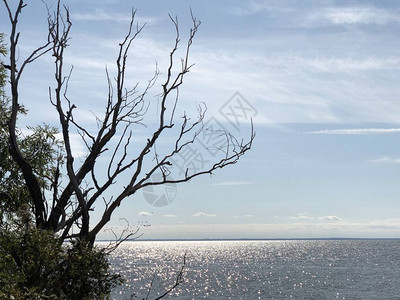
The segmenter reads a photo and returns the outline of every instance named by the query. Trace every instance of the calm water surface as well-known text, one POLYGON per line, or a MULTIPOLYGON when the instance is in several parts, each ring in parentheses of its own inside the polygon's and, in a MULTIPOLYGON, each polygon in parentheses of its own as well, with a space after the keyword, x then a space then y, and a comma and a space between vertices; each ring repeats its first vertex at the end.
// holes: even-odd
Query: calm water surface
POLYGON ((166 298, 191 299, 366 299, 400 299, 400 241, 375 241, 204 241, 154 242, 144 241, 124 242, 112 255, 112 263, 114 270, 120 273, 126 280, 123 286, 116 289, 112 295, 112 299, 131 299, 133 292, 136 300, 146 298, 152 279, 154 279, 148 299, 155 299, 174 283, 176 276, 182 265, 184 254, 186 253, 185 281, 166 298))

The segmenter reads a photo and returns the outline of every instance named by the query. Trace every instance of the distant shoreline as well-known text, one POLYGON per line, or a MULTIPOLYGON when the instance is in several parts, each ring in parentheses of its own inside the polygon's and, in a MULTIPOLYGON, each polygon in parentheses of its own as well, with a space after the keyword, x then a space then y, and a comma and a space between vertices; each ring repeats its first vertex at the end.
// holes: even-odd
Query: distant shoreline
MULTIPOLYGON (((340 240, 347 241, 374 241, 372 240, 381 241, 400 241, 400 238, 263 238, 265 239, 257 238, 249 238, 227 239, 210 239, 204 238, 206 239, 135 239, 129 240, 131 239, 125 240, 131 242, 176 242, 183 241, 181 242, 190 241, 205 241, 203 242, 212 241, 342 241, 340 240)), ((116 240, 96 240, 96 242, 112 242, 116 240)))

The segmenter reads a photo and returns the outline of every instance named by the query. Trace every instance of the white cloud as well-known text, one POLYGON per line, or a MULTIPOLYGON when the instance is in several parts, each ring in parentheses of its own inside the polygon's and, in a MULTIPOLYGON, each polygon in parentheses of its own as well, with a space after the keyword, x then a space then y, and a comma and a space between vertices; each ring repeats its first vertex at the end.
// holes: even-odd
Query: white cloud
POLYGON ((154 214, 152 212, 148 212, 142 211, 143 212, 139 212, 139 216, 151 216, 154 214))
POLYGON ((315 218, 314 217, 308 216, 304 214, 301 213, 296 216, 291 216, 289 217, 290 219, 301 220, 307 219, 311 220, 315 218))
MULTIPOLYGON (((230 39, 226 38, 220 43, 213 42, 214 35, 201 40, 193 49, 193 61, 196 65, 185 83, 187 98, 204 99, 210 98, 208 112, 212 113, 213 105, 218 109, 221 102, 213 100, 228 98, 227 91, 231 91, 233 87, 243 92, 259 111, 255 123, 363 121, 368 120, 388 122, 395 121, 400 110, 395 90, 396 74, 389 72, 375 75, 372 73, 350 78, 343 78, 343 72, 373 70, 400 70, 400 60, 391 48, 390 36, 375 36, 375 32, 367 32, 360 44, 366 50, 358 51, 358 43, 348 44, 348 39, 335 39, 336 35, 324 34, 310 47, 305 47, 305 43, 310 43, 309 37, 300 32, 296 34, 296 38, 283 39, 272 30, 267 40, 251 34, 230 39), (333 72, 329 80, 318 72, 333 72), (255 45, 249 49, 239 46, 249 44, 255 45), (382 46, 387 44, 386 51, 380 51, 382 46), (210 97, 208 90, 214 91, 210 97), (381 41, 376 43, 367 41, 381 41)), ((71 63, 76 67, 72 79, 88 86, 87 81, 97 73, 96 94, 99 90, 97 86, 105 87, 105 65, 112 68, 119 40, 104 33, 92 40, 79 38, 82 34, 77 31, 71 44, 71 63)), ((349 8, 327 8, 326 3, 321 4, 317 1, 310 1, 311 4, 300 5, 295 2, 289 4, 285 1, 247 1, 239 5, 251 12, 264 11, 283 12, 282 20, 286 20, 293 15, 297 18, 289 22, 297 23, 297 19, 317 10, 326 22, 337 22, 347 19, 340 14, 356 14, 369 16, 358 19, 363 20, 374 19, 370 15, 381 16, 382 12, 373 7, 349 8)), ((136 76, 132 82, 148 76, 142 76, 141 72, 154 69, 154 61, 158 61, 161 70, 171 48, 167 38, 160 39, 150 31, 137 39, 130 59, 135 62, 132 74, 136 76)), ((129 12, 110 13, 106 11, 92 9, 89 13, 73 14, 74 18, 82 20, 108 20, 129 21, 129 12)), ((99 103, 93 92, 88 92, 87 102, 99 103)))
MULTIPOLYGON (((129 13, 110 13, 105 11, 99 10, 94 11, 96 12, 88 13, 73 13, 71 18, 80 21, 103 21, 124 22, 130 22, 131 20, 131 14, 129 13)), ((139 25, 144 24, 153 23, 157 21, 157 19, 152 17, 141 17, 136 15, 135 18, 135 23, 138 23, 139 25)))
POLYGON ((305 13, 305 18, 300 21, 301 25, 308 27, 316 27, 333 25, 334 26, 359 25, 367 25, 371 24, 376 25, 383 25, 394 22, 400 22, 400 17, 398 13, 385 9, 372 6, 365 6, 321 7, 322 6, 311 8, 309 13, 305 13))
POLYGON ((332 7, 334 8, 329 8, 324 11, 322 17, 326 18, 330 22, 335 25, 350 24, 385 24, 391 22, 399 22, 399 15, 384 9, 372 7, 332 7))
POLYGON ((85 147, 81 137, 79 134, 70 134, 70 139, 72 154, 75 157, 82 157, 86 155, 87 154, 87 150, 86 147, 85 147))
POLYGON ((333 221, 341 221, 343 220, 339 217, 332 215, 317 217, 310 216, 302 213, 300 213, 296 216, 291 216, 288 218, 295 220, 316 220, 333 221))
POLYGON ((400 159, 396 158, 385 157, 381 157, 381 158, 369 161, 375 163, 387 163, 398 164, 400 163, 400 159))
POLYGON ((343 25, 368 24, 375 24, 382 25, 393 22, 400 22, 400 17, 398 13, 385 9, 372 6, 361 5, 357 6, 335 6, 327 7, 323 1, 313 2, 309 1, 307 5, 290 5, 286 5, 284 1, 248 1, 245 6, 235 7, 232 12, 240 16, 246 16, 259 13, 275 14, 280 13, 291 14, 292 17, 297 16, 292 13, 300 13, 302 17, 298 19, 294 17, 293 21, 300 25, 309 27, 314 26, 334 25, 338 26, 343 25))
POLYGON ((400 216, 395 218, 391 218, 381 221, 374 221, 377 222, 382 222, 388 224, 395 223, 399 223, 400 225, 400 216))
POLYGON ((196 217, 215 217, 218 215, 214 214, 207 214, 203 212, 199 212, 194 214, 191 216, 196 217))
MULTIPOLYGON (((260 64, 261 61, 266 70, 283 69, 288 71, 286 72, 302 72, 306 71, 339 73, 357 71, 400 70, 400 57, 396 56, 389 56, 385 57, 370 55, 358 56, 340 56, 340 54, 330 54, 326 56, 317 56, 303 55, 300 53, 281 53, 278 55, 268 57, 251 53, 251 56, 247 54, 251 58, 247 58, 247 62, 252 65, 260 64)), ((240 54, 232 54, 230 57, 222 57, 224 64, 233 65, 239 61, 239 62, 244 64, 245 56, 240 54)), ((213 56, 206 54, 210 57, 213 56)))
POLYGON ((234 7, 232 11, 235 14, 241 16, 245 16, 255 14, 262 12, 280 11, 284 12, 285 11, 292 11, 293 9, 292 7, 288 6, 282 6, 280 1, 274 3, 271 1, 265 2, 267 1, 249 1, 247 2, 242 2, 246 4, 247 5, 239 7, 234 7))
POLYGON ((343 220, 339 217, 332 215, 328 216, 319 217, 318 220, 334 221, 341 221, 343 220))
POLYGON ((171 218, 175 218, 179 216, 172 214, 166 214, 162 216, 164 217, 171 218))
MULTIPOLYGON (((245 41, 256 44, 253 50, 241 49, 229 40, 224 43, 237 51, 217 49, 213 51, 202 49, 201 53, 196 52, 196 66, 191 74, 193 82, 198 82, 200 87, 208 86, 215 91, 215 99, 227 99, 225 92, 235 86, 241 91, 245 91, 244 95, 260 113, 254 119, 255 123, 318 122, 365 122, 373 120, 375 122, 397 122, 400 108, 396 101, 395 82, 395 75, 400 68, 400 57, 392 55, 386 56, 378 56, 374 53, 365 51, 362 56, 339 52, 332 53, 324 52, 320 55, 301 52, 283 51, 266 56, 259 48, 263 42, 251 39, 245 41), (215 86, 215 82, 219 82, 219 87, 215 86), (253 86, 250 90, 245 86, 253 86)), ((213 105, 221 102, 216 101, 210 102, 210 114, 215 109, 213 105)), ((343 42, 343 47, 350 47, 347 42, 343 42)), ((195 91, 199 87, 191 86, 191 90, 195 91)), ((272 47, 265 43, 265 48, 272 47)), ((202 94, 199 89, 196 94, 202 94)))
POLYGON ((370 134, 385 134, 396 133, 400 133, 400 128, 363 128, 359 129, 343 129, 323 130, 310 132, 313 134, 328 134, 345 135, 349 135, 370 134))
MULTIPOLYGON (((75 158, 82 157, 83 157, 87 154, 87 150, 84 144, 80 135, 76 133, 70 133, 69 135, 71 148, 72 154, 75 158)), ((56 135, 56 138, 60 140, 63 140, 63 137, 61 133, 60 133, 56 135)))
POLYGON ((379 70, 388 69, 392 70, 396 69, 400 69, 400 57, 394 57, 380 58, 376 57, 356 58, 337 57, 317 58, 311 58, 296 56, 290 56, 285 59, 306 69, 312 68, 317 71, 334 72, 366 71, 371 70, 379 70))

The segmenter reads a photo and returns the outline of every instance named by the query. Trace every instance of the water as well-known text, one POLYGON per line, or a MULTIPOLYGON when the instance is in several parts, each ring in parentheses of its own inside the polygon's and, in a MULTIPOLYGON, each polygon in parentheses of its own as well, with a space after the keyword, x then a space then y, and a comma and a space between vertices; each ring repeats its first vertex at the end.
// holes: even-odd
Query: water
POLYGON ((145 299, 154 276, 154 280, 148 299, 154 299, 175 283, 177 274, 182 266, 184 254, 186 253, 186 262, 184 274, 184 282, 175 289, 166 299, 176 298, 181 299, 356 299, 400 299, 400 241, 355 241, 339 240, 325 241, 199 241, 159 242, 139 241, 123 243, 112 255, 112 263, 114 270, 122 274, 127 281, 113 292, 112 299, 132 299, 131 295, 135 293, 135 299, 145 299))

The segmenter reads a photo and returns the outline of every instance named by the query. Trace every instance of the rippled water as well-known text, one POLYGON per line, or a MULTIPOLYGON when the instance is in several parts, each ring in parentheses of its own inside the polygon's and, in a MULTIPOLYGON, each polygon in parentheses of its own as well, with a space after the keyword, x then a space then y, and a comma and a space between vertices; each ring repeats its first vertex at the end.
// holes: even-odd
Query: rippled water
POLYGON ((186 251, 186 262, 184 282, 166 298, 193 299, 358 299, 400 299, 400 241, 375 241, 199 241, 159 242, 139 241, 123 243, 112 255, 112 264, 115 270, 124 276, 126 283, 114 291, 111 299, 132 299, 131 295, 135 292, 135 299, 145 299, 154 276, 149 299, 155 299, 174 283, 186 251))

